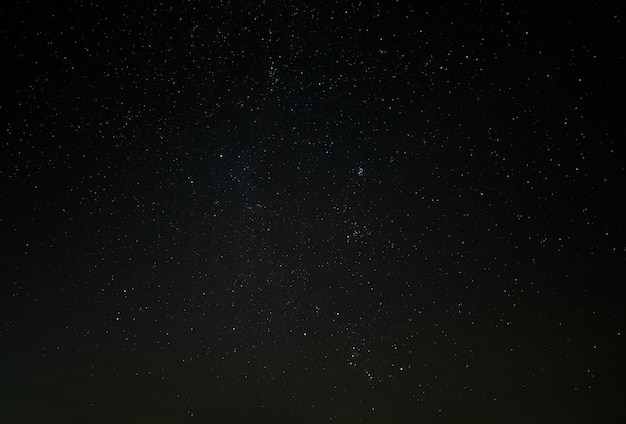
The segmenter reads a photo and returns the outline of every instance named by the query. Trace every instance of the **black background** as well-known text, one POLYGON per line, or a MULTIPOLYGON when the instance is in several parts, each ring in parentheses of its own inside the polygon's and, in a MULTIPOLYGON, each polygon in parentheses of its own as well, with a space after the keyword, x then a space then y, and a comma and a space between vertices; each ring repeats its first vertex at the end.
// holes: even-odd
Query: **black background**
POLYGON ((580 423, 624 420, 624 337, 623 290, 626 249, 624 222, 624 74, 623 11, 592 2, 543 5, 443 2, 264 2, 129 2, 125 7, 76 1, 60 5, 26 1, 2 5, 0 80, 0 422, 5 423, 141 422, 146 423, 266 422, 409 423, 580 423))

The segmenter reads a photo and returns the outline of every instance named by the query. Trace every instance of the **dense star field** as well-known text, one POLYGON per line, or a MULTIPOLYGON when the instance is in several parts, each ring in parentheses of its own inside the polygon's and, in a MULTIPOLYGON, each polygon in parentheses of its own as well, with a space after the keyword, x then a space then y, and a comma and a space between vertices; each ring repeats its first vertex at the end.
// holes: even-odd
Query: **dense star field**
POLYGON ((0 336, 0 423, 593 423, 626 421, 624 284, 626 280, 624 67, 623 10, 589 2, 536 6, 471 2, 258 1, 154 2, 18 2, 0 5, 0 336))

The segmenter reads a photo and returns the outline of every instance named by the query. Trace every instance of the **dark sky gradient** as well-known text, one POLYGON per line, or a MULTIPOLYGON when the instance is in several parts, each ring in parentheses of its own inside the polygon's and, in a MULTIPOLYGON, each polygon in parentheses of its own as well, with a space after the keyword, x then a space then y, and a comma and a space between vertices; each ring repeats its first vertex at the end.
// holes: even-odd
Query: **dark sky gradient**
POLYGON ((626 280, 624 65, 624 11, 584 1, 542 6, 444 2, 316 2, 267 0, 250 2, 129 2, 123 7, 84 1, 65 2, 63 6, 25 1, 0 5, 0 184, 0 421, 4 423, 578 423, 626 421, 624 284, 626 280))

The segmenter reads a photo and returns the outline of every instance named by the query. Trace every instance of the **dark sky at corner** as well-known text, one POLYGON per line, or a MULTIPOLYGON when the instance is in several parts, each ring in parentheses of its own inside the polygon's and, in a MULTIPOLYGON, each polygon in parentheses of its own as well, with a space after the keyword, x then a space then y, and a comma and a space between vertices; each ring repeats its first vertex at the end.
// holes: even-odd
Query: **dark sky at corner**
POLYGON ((600 3, 570 1, 565 7, 427 2, 264 2, 129 2, 124 6, 75 1, 57 5, 28 1, 0 5, 0 422, 5 423, 529 423, 582 423, 624 420, 625 337, 624 294, 626 251, 624 181, 624 13, 600 3))

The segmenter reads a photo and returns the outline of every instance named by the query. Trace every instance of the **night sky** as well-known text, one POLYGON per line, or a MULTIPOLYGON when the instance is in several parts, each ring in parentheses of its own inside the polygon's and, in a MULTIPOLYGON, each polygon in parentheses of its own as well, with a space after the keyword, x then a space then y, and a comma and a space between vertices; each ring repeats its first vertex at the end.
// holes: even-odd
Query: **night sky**
POLYGON ((601 2, 570 2, 539 7, 522 3, 382 1, 257 1, 97 2, 4 2, 0 8, 0 423, 575 423, 626 422, 626 313, 626 195, 624 12, 601 2))

